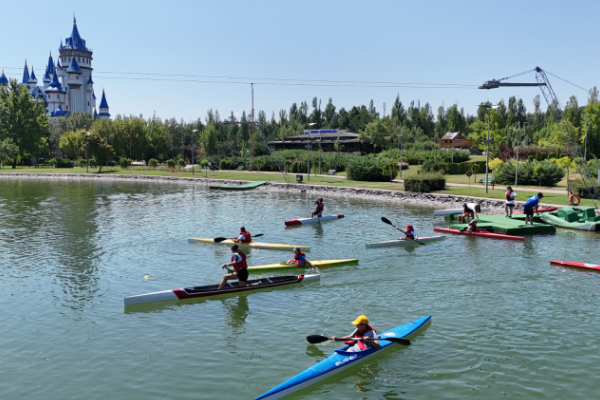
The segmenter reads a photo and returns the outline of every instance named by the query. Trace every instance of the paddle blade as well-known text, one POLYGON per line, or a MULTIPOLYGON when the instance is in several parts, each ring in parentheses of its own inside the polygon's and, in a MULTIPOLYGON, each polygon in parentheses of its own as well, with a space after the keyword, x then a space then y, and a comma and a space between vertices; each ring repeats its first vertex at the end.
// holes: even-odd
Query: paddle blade
POLYGON ((407 339, 400 338, 386 337, 383 337, 378 339, 379 341, 383 340, 390 341, 394 343, 401 344, 406 346, 410 345, 410 341, 407 339))
POLYGON ((254 238, 263 236, 265 234, 258 234, 256 235, 251 236, 254 238))
POLYGON ((313 344, 322 343, 326 341, 331 340, 330 338, 322 335, 310 335, 306 338, 309 343, 313 344))
POLYGON ((214 238, 213 240, 215 243, 219 243, 224 241, 228 239, 223 237, 217 237, 219 238, 214 238))
POLYGON ((392 225, 393 227, 393 223, 385 217, 381 217, 382 222, 387 223, 385 224, 392 225))

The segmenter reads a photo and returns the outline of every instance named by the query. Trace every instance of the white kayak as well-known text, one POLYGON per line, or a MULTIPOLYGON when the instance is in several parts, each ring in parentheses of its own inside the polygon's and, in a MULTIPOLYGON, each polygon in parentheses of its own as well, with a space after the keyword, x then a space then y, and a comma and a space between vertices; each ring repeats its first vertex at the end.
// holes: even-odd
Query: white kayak
MULTIPOLYGON (((441 210, 437 210, 433 212, 433 215, 454 215, 461 214, 464 212, 462 208, 458 209, 451 209, 441 210)), ((481 211, 482 213, 491 211, 491 209, 487 208, 482 208, 481 211)))
POLYGON ((344 215, 330 215, 328 216, 324 216, 312 218, 303 218, 287 221, 285 221, 285 225, 288 226, 300 225, 314 223, 319 223, 325 221, 337 219, 344 218, 344 215))
POLYGON ((400 246, 419 245, 419 243, 423 243, 437 241, 442 240, 447 237, 443 235, 438 236, 428 237, 420 237, 415 240, 401 239, 397 239, 375 243, 366 245, 367 248, 381 247, 388 246, 400 246))

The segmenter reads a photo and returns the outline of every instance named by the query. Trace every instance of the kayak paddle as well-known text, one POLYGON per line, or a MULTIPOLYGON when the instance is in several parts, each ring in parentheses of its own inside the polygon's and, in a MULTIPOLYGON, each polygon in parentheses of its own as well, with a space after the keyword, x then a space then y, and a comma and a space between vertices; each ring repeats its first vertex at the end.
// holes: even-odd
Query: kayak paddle
MULTIPOLYGON (((221 237, 218 237, 213 239, 213 241, 216 243, 220 243, 226 240, 228 240, 228 238, 221 237)), ((258 237, 260 237, 264 235, 265 234, 257 234, 252 236, 253 238, 258 237)))
MULTIPOLYGON (((310 335, 306 338, 309 343, 314 344, 321 343, 326 341, 333 340, 331 338, 326 336, 320 335, 310 335)), ((410 345, 410 341, 407 339, 391 337, 384 337, 380 338, 373 339, 375 340, 384 340, 399 344, 406 345, 406 346, 410 345)), ((345 341, 349 340, 356 341, 362 340, 359 338, 336 338, 335 341, 345 341)))
MULTIPOLYGON (((399 228, 395 225, 389 220, 385 217, 381 217, 382 222, 386 223, 386 224, 390 225, 400 231, 406 234, 406 232, 400 228, 399 228)), ((425 244, 415 239, 408 239, 414 241, 421 245, 425 245, 425 244)))

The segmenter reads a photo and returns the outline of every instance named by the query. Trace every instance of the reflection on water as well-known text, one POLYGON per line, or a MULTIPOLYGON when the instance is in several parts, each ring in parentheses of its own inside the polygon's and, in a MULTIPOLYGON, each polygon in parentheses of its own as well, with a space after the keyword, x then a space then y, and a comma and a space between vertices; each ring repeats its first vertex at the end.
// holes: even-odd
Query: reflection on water
POLYGON ((243 329, 249 310, 247 294, 240 294, 236 296, 220 299, 222 303, 224 314, 226 317, 227 323, 233 328, 236 333, 246 332, 243 329))
POLYGON ((306 350, 306 355, 313 357, 323 358, 325 357, 325 353, 320 347, 313 344, 308 344, 306 350))

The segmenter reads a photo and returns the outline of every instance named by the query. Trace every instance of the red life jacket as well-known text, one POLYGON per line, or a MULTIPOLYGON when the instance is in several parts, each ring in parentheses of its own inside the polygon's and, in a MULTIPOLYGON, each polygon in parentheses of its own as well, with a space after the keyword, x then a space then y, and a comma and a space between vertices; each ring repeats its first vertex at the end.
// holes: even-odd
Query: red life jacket
POLYGON ((315 212, 317 215, 321 215, 322 213, 324 208, 324 204, 322 203, 318 203, 316 207, 315 212))
MULTIPOLYGON (((352 336, 354 338, 360 338, 365 336, 364 334, 368 331, 372 330, 375 334, 376 336, 376 332, 374 328, 369 325, 367 325, 367 329, 360 331, 356 330, 352 336)), ((347 340, 344 344, 352 345, 356 343, 358 346, 360 350, 365 350, 369 347, 365 342, 361 341, 355 341, 347 340)))
POLYGON ((406 239, 412 240, 412 238, 413 240, 415 235, 414 233, 414 229, 410 228, 412 229, 406 231, 405 234, 406 232, 406 239))
MULTIPOLYGON (((242 260, 233 265, 236 272, 240 270, 240 269, 247 268, 246 255, 242 252, 238 253, 235 253, 241 256, 242 260)), ((234 257, 232 254, 231 261, 232 262, 234 262, 234 257)))
POLYGON ((299 252, 299 254, 294 254, 294 260, 298 266, 299 267, 304 267, 306 264, 305 253, 303 252, 299 252), (301 260, 299 256, 304 256, 301 260))
POLYGON ((245 239, 241 242, 246 243, 250 243, 252 240, 251 235, 252 234, 248 231, 244 232, 240 232, 240 235, 244 235, 245 237, 245 239))
POLYGON ((507 191, 505 194, 506 199, 507 201, 511 201, 515 199, 514 198, 510 196, 512 192, 513 191, 507 191))

